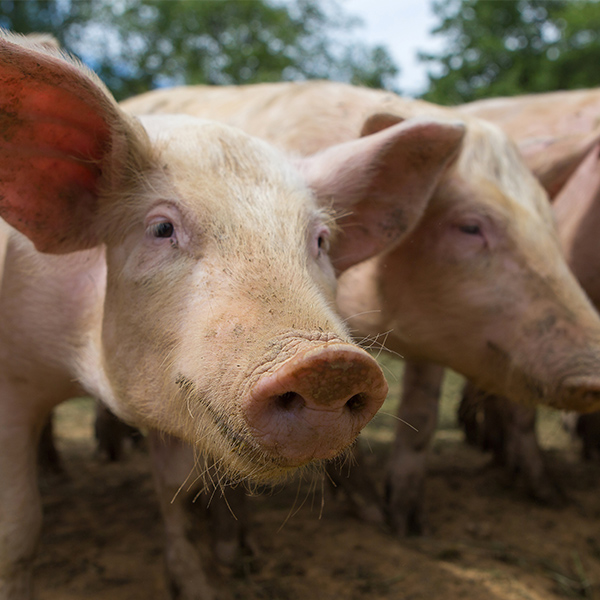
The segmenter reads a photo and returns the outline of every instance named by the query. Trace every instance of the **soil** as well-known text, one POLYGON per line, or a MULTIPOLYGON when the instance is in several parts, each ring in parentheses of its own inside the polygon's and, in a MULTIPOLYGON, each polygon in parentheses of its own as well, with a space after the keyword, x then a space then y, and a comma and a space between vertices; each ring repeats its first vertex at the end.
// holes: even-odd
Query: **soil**
MULTIPOLYGON (((325 495, 325 509, 321 509, 321 492, 312 493, 308 484, 288 486, 271 495, 252 498, 251 534, 257 553, 246 568, 234 573, 221 571, 224 596, 244 600, 524 600, 548 600, 570 598, 600 598, 600 504, 598 500, 600 464, 581 462, 579 446, 564 433, 557 414, 545 410, 540 426, 540 437, 545 448, 550 475, 565 493, 565 503, 557 508, 531 502, 503 471, 490 465, 490 457, 464 444, 461 433, 455 428, 456 397, 445 400, 445 409, 430 457, 426 496, 427 534, 418 538, 398 539, 376 526, 356 520, 341 499, 325 495)), ((45 518, 35 576, 38 600, 150 600, 167 598, 162 555, 163 532, 145 451, 133 450, 119 463, 108 463, 97 456, 92 433, 93 407, 90 400, 80 399, 60 406, 56 421, 58 446, 66 471, 66 476, 44 476, 41 481, 45 518)), ((368 458, 373 474, 381 480, 394 422, 389 405, 365 436, 372 453, 368 458)))

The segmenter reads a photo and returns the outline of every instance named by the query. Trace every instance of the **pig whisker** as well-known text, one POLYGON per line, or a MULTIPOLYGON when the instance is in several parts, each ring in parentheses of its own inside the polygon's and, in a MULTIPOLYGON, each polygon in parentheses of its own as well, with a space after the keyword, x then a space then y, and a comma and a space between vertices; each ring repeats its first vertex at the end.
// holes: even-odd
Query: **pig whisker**
POLYGON ((311 512, 314 510, 317 491, 319 480, 321 483, 321 502, 319 510, 319 519, 320 521, 323 512, 324 504, 323 478, 323 476, 319 477, 313 476, 310 481, 310 487, 309 491, 312 497, 311 506, 311 512))
MULTIPOLYGON (((194 470, 195 466, 193 466, 185 479, 181 484, 173 496, 170 502, 172 504, 174 503, 183 488, 186 484, 192 474, 194 470)), ((188 490, 189 492, 189 487, 188 490)))
POLYGON ((383 411, 378 411, 378 412, 375 417, 380 416, 385 416, 390 417, 406 425, 410 428, 414 430, 416 432, 420 431, 419 430, 411 424, 403 419, 392 413, 387 412, 383 411))
POLYGON ((226 497, 225 488, 221 488, 221 496, 233 518, 237 521, 239 520, 235 513, 234 512, 229 502, 226 497))
POLYGON ((294 510, 299 497, 301 484, 301 480, 302 479, 298 478, 298 485, 295 497, 292 505, 286 517, 281 525, 277 531, 279 533, 287 523, 291 517, 298 512, 294 510))
POLYGON ((329 470, 325 470, 325 474, 329 480, 329 481, 334 488, 338 488, 337 484, 331 476, 331 474, 327 471, 329 470))
POLYGON ((342 323, 346 324, 349 320, 362 315, 370 314, 381 313, 381 309, 373 309, 375 310, 370 310, 357 313, 354 314, 342 320, 342 323))
POLYGON ((319 521, 322 518, 325 504, 325 480, 323 476, 321 474, 320 480, 321 486, 321 502, 319 514, 319 521))
POLYGON ((297 502, 300 495, 302 480, 300 477, 298 481, 298 486, 296 496, 293 504, 286 518, 278 530, 278 532, 281 531, 290 518, 294 517, 304 506, 310 496, 313 489, 313 485, 310 485, 301 503, 297 507, 295 506, 297 502))

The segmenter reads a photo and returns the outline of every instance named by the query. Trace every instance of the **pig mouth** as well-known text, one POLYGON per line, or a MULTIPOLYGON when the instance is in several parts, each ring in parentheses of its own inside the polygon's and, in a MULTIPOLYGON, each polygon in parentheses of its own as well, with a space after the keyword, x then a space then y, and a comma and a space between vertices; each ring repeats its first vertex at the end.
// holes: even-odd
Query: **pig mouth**
POLYGON ((196 405, 201 407, 204 413, 214 425, 221 438, 225 440, 230 451, 242 459, 277 468, 285 468, 285 461, 276 456, 272 456, 265 453, 251 434, 229 423, 227 418, 223 417, 202 394, 198 392, 196 384, 190 379, 179 373, 175 380, 176 384, 187 397, 193 397, 196 401, 196 405))

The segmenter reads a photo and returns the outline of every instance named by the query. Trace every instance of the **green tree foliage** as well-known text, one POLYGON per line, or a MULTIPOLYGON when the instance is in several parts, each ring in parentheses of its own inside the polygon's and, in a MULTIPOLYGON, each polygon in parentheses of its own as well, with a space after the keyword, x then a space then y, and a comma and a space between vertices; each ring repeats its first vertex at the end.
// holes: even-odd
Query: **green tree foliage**
POLYGON ((600 2, 596 0, 504 0, 500 1, 478 0, 438 0, 433 3, 434 12, 442 21, 433 33, 444 38, 447 44, 440 54, 421 54, 420 58, 433 66, 429 90, 423 97, 428 100, 444 104, 456 104, 486 97, 598 86, 600 82, 600 2))
POLYGON ((341 41, 341 34, 353 30, 359 23, 343 14, 335 0, 289 0, 285 2, 269 0, 0 0, 0 26, 20 33, 51 32, 66 49, 78 55, 102 77, 118 99, 164 85, 204 83, 215 84, 235 84, 268 81, 320 78, 337 79, 377 87, 388 87, 398 70, 385 49, 341 41))

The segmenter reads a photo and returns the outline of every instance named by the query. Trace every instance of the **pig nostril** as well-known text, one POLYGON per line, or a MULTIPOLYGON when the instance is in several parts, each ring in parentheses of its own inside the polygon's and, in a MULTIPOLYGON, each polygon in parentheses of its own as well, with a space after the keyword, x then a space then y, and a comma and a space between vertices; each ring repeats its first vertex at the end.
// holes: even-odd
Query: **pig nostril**
POLYGON ((293 410, 297 408, 301 408, 305 404, 304 400, 301 395, 290 391, 275 397, 275 402, 277 406, 281 409, 285 411, 289 411, 293 410))
POLYGON ((348 408, 351 412, 356 413, 362 412, 365 407, 367 403, 365 398, 363 394, 356 394, 349 399, 346 403, 346 408, 348 408))

